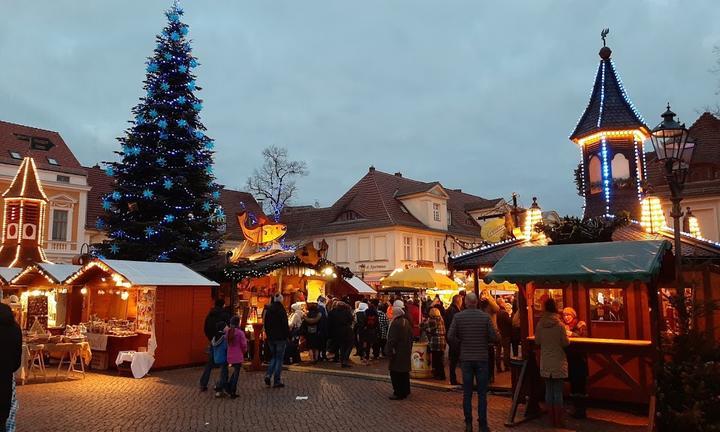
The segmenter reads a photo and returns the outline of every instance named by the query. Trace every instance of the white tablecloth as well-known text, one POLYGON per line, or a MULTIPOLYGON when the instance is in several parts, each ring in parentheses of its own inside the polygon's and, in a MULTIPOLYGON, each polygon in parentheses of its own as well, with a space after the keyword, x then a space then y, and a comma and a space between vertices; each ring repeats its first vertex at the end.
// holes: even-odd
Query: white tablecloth
POLYGON ((106 351, 107 348, 108 336, 107 334, 90 333, 86 333, 87 340, 92 350, 101 351, 106 351))
POLYGON ((138 379, 144 377, 150 370, 154 362, 154 357, 147 352, 124 351, 120 351, 116 359, 116 365, 120 365, 124 362, 131 362, 131 370, 134 377, 138 379))

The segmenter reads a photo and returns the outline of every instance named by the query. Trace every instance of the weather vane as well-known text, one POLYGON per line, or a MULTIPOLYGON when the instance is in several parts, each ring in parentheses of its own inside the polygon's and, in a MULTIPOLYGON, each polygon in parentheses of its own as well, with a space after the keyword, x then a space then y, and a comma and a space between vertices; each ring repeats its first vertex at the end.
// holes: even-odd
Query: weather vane
POLYGON ((609 33, 609 28, 606 28, 601 31, 601 37, 603 41, 603 46, 606 46, 606 38, 609 33))

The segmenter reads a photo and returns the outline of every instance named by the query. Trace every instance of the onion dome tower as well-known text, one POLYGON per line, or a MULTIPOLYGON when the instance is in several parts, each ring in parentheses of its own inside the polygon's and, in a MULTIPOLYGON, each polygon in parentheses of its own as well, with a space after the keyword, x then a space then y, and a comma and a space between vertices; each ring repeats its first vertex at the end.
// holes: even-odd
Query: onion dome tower
POLYGON ((45 222, 45 215, 48 199, 37 176, 37 170, 33 159, 25 156, 18 171, 9 187, 3 194, 3 217, 2 246, 0 246, 0 266, 9 267, 23 267, 29 264, 41 262, 48 262, 40 243, 43 235, 43 229, 45 222))
POLYGON ((603 46, 599 51, 600 59, 589 103, 569 138, 580 147, 581 155, 580 169, 582 182, 581 189, 585 201, 584 216, 589 217, 614 214, 627 210, 634 219, 638 219, 641 214, 640 202, 643 194, 642 184, 646 176, 643 143, 649 136, 650 132, 644 120, 632 104, 619 77, 614 63, 611 58, 612 50, 604 44, 608 32, 607 28, 602 32, 603 46))

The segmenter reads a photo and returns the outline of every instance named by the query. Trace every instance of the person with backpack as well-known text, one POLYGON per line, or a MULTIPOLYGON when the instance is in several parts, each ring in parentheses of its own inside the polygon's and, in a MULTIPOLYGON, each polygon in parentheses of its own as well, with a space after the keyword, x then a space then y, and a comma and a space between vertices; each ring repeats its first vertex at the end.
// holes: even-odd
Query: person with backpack
POLYGON ((216 323, 216 331, 211 342, 213 361, 216 366, 221 367, 220 376, 215 386, 215 397, 218 398, 222 397, 228 381, 227 341, 225 333, 226 323, 221 321, 216 323))
POLYGON ((242 329, 238 328, 240 324, 240 318, 237 316, 233 316, 230 321, 230 325, 225 330, 225 334, 227 349, 227 356, 226 363, 233 367, 233 372, 226 384, 225 390, 232 400, 237 398, 237 385, 240 371, 244 360, 244 356, 248 348, 245 333, 242 329))
POLYGON ((231 318, 230 312, 225 307, 224 299, 216 299, 214 306, 207 315, 204 324, 204 333, 208 341, 208 346, 207 351, 208 355, 208 359, 200 379, 200 391, 202 392, 207 391, 212 369, 219 367, 219 365, 215 363, 213 357, 212 340, 216 334, 217 323, 222 323, 224 328, 231 318))
POLYGON ((378 324, 375 342, 373 345, 373 357, 376 361, 383 352, 386 343, 389 326, 389 322, 386 313, 384 312, 387 308, 384 303, 381 304, 378 299, 372 299, 371 304, 373 305, 378 318, 378 324))

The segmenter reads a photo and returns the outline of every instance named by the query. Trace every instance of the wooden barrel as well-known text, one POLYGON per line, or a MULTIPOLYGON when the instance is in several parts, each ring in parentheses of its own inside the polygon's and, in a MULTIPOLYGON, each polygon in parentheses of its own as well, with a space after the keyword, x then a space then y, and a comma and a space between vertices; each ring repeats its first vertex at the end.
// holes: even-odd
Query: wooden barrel
POLYGON ((413 344, 411 356, 411 368, 410 377, 418 379, 431 378, 432 374, 430 354, 428 350, 428 342, 414 342, 413 344))

